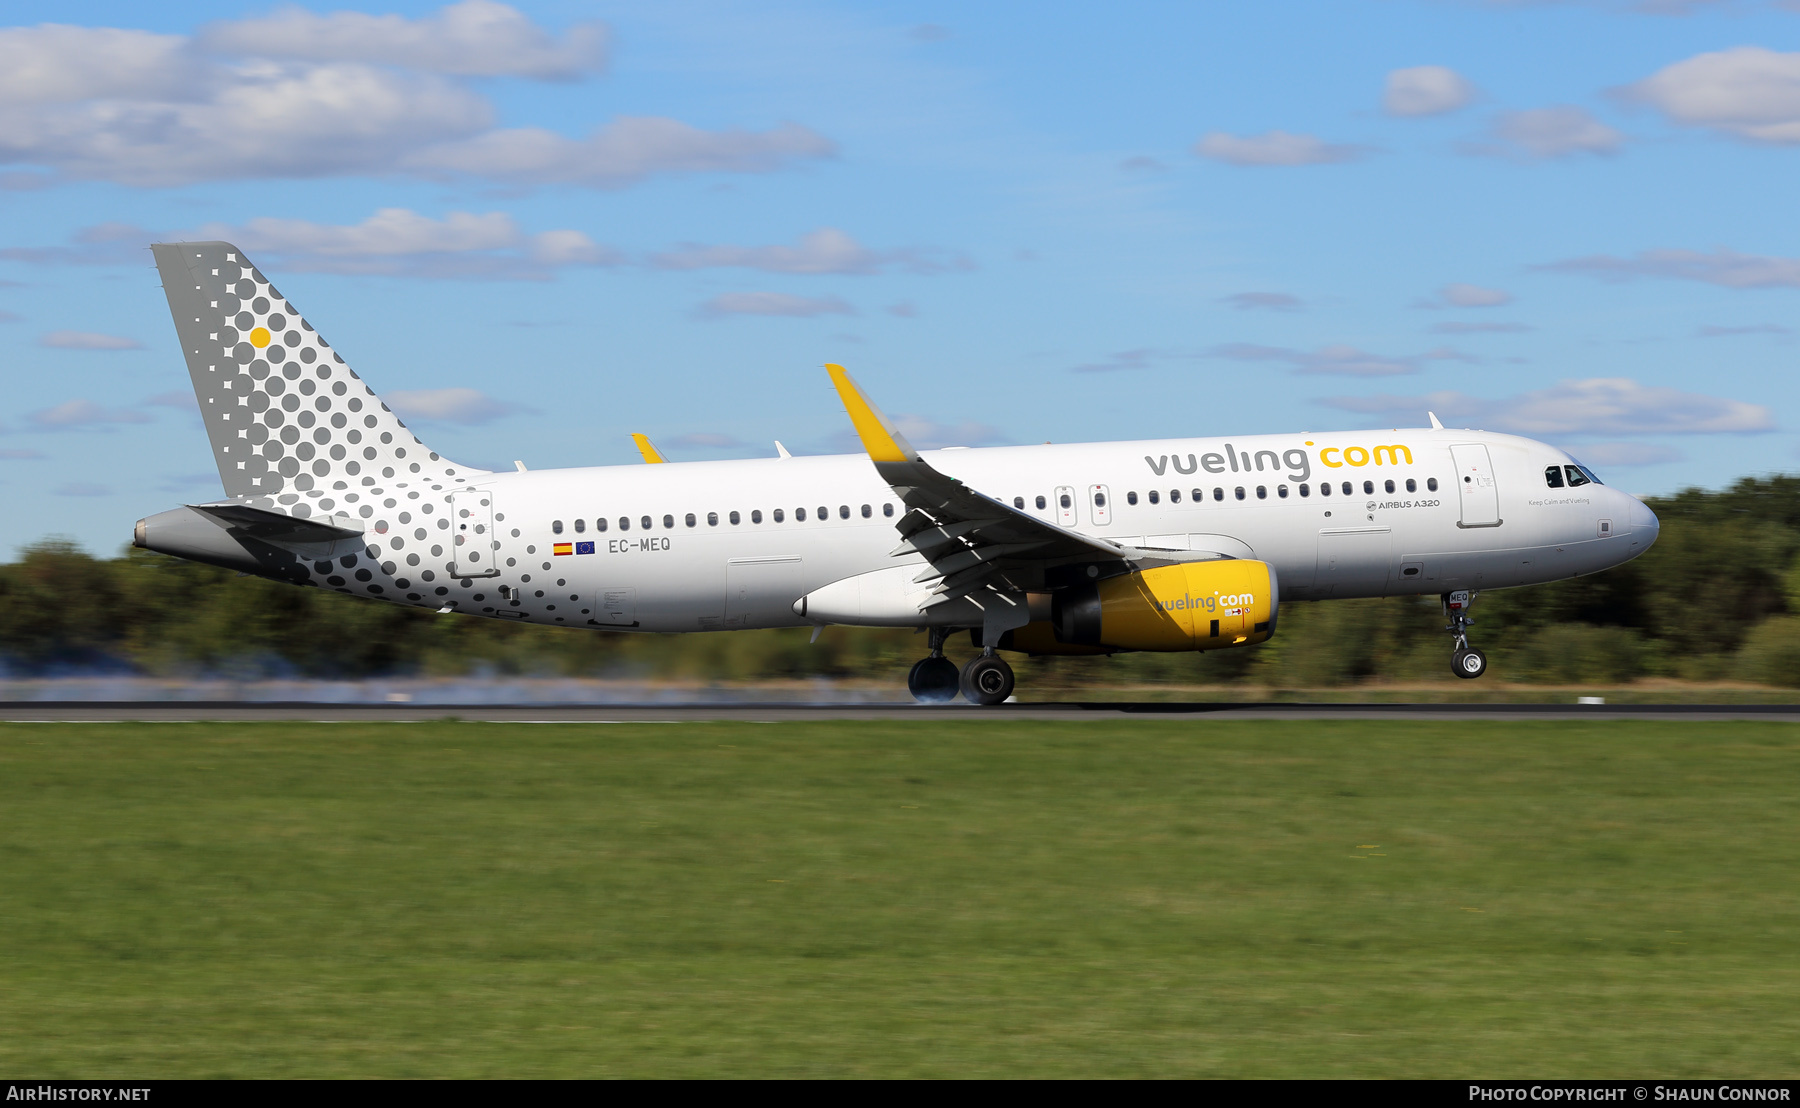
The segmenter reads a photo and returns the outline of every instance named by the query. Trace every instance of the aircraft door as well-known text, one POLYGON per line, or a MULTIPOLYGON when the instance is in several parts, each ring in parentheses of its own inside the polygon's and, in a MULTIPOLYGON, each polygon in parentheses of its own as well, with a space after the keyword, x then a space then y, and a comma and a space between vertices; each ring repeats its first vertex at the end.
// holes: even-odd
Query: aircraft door
POLYGON ((450 575, 459 578, 481 578, 499 576, 497 552, 499 545, 494 532, 493 493, 484 489, 465 489, 453 492, 450 498, 453 540, 450 575))
POLYGON ((1095 485, 1088 488, 1088 492, 1090 500, 1090 516, 1093 524, 1102 526, 1110 524, 1110 515, 1111 509, 1109 488, 1104 485, 1095 485))
POLYGON ((1077 524, 1077 511, 1075 503, 1075 488, 1066 486, 1060 486, 1055 489, 1055 499, 1058 525, 1067 528, 1074 528, 1077 524))
POLYGON ((1500 525, 1497 487, 1487 447, 1482 444, 1457 444, 1450 447, 1457 473, 1456 481, 1460 497, 1462 527, 1488 527, 1500 525))
POLYGON ((1387 527, 1343 528, 1321 530, 1318 537, 1316 572, 1311 595, 1315 597, 1366 597, 1383 595, 1386 591, 1392 556, 1392 533, 1387 527))

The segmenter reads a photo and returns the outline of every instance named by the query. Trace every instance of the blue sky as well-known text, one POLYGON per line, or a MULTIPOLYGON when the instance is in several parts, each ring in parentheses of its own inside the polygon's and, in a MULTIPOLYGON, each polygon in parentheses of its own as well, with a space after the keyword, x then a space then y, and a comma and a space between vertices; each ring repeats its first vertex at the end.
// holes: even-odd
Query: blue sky
POLYGON ((1617 485, 1645 494, 1800 467, 1800 218, 1800 5, 1722 0, 1569 3, 1367 2, 1075 6, 793 2, 465 3, 360 7, 12 3, 0 35, 0 495, 0 548, 67 534, 97 553, 117 550, 140 515, 221 495, 146 244, 171 238, 230 237, 435 449, 471 465, 544 467, 635 462, 629 432, 645 431, 677 460, 845 450, 845 420, 819 365, 843 362, 922 445, 988 444, 1422 425, 1429 407, 1450 423, 1524 433, 1569 447, 1617 485))

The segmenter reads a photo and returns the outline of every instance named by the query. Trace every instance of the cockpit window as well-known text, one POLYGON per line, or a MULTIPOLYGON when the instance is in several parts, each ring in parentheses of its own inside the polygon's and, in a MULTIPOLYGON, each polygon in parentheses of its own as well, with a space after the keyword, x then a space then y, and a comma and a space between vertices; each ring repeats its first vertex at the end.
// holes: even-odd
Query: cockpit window
POLYGON ((1563 474, 1561 465, 1546 466, 1545 475, 1547 486, 1551 488, 1564 488, 1563 474))
POLYGON ((1592 471, 1583 466, 1578 467, 1594 484, 1605 484, 1592 471))
POLYGON ((1568 487, 1574 488, 1590 483, 1590 479, 1584 471, 1578 465, 1570 464, 1564 467, 1566 471, 1568 487))

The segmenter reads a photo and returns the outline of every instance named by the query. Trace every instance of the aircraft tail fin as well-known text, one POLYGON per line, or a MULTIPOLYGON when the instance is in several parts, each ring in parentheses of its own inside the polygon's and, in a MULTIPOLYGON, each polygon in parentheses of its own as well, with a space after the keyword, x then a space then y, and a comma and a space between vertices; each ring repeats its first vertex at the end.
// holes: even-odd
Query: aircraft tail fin
POLYGON ((356 500, 372 495, 365 487, 420 483, 452 485, 489 472, 457 465, 426 447, 360 378, 237 247, 224 241, 154 244, 153 251, 227 497, 291 515, 370 514, 369 505, 355 506, 356 500))

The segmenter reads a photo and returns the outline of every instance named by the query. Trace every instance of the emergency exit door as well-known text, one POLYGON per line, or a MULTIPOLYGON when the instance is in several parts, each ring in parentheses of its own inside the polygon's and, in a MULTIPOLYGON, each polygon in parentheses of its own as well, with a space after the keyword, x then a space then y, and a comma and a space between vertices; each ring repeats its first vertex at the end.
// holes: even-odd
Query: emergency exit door
POLYGON ((1460 527, 1497 527, 1502 521, 1499 514, 1498 491, 1487 447, 1482 444, 1458 444, 1450 447, 1456 469, 1456 483, 1460 498, 1461 516, 1460 527))

